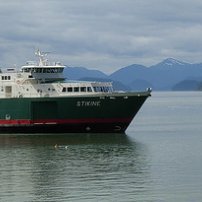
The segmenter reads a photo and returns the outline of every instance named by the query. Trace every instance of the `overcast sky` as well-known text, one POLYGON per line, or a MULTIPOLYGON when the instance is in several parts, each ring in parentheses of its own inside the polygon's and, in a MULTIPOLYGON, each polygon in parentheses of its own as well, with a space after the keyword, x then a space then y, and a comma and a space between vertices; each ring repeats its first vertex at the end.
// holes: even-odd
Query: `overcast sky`
POLYGON ((35 59, 33 54, 35 49, 39 48, 45 51, 49 51, 53 53, 51 57, 69 66, 81 66, 93 69, 98 69, 106 73, 110 73, 122 67, 136 63, 148 66, 153 65, 166 58, 171 57, 188 62, 193 63, 202 62, 202 0, 36 0, 32 1, 26 0, 0 0, 0 66, 23 65, 26 60, 31 60, 35 59))

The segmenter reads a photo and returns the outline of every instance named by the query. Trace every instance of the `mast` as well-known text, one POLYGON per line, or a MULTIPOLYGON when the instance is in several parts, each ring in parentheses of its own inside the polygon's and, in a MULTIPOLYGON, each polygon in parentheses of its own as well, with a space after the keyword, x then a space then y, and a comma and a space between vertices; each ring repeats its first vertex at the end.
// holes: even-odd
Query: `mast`
POLYGON ((39 57, 39 66, 47 66, 48 64, 48 59, 45 58, 49 52, 42 52, 38 49, 35 53, 35 55, 39 57))

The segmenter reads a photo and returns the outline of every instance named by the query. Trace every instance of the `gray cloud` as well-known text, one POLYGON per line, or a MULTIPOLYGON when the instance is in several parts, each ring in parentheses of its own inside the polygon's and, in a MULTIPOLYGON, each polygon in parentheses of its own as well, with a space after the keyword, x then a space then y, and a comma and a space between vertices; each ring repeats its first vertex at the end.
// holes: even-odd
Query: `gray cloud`
POLYGON ((52 51, 54 58, 60 60, 67 65, 72 66, 84 66, 92 68, 98 68, 106 72, 111 72, 121 67, 135 63, 139 63, 147 65, 152 65, 167 57, 172 57, 191 62, 201 62, 202 48, 202 12, 202 2, 199 0, 171 0, 167 1, 163 0, 45 0, 41 1, 13 0, 13 1, 0 1, 0 23, 1 27, 0 32, 0 65, 11 65, 15 64, 20 65, 27 59, 34 59, 33 52, 35 48, 40 48, 45 51, 52 51))

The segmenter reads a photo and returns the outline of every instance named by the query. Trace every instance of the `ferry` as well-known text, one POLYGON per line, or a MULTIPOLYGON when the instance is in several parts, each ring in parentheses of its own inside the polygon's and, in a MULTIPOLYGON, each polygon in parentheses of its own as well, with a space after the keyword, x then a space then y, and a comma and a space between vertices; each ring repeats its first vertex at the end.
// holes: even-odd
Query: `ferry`
POLYGON ((114 91, 112 82, 84 81, 70 81, 63 76, 64 68, 69 68, 58 62, 50 62, 47 58, 47 53, 38 50, 34 53, 38 58, 38 62, 29 61, 19 69, 15 68, 2 69, 0 72, 0 133, 124 133, 131 122, 145 101, 151 94, 151 88, 141 92, 122 92, 114 91))

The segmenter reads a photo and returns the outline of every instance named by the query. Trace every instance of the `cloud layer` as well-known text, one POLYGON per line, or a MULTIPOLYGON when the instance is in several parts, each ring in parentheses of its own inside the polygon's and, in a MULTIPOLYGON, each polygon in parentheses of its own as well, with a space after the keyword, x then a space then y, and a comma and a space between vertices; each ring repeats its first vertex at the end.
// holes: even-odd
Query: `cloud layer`
POLYGON ((97 68, 107 73, 112 72, 120 67, 136 63, 140 63, 146 65, 152 65, 167 57, 172 57, 190 62, 202 62, 202 1, 198 0, 171 0, 167 1, 159 0, 61 0, 38 0, 32 1, 22 0, 6 1, 4 0, 0 2, 0 65, 6 65, 7 66, 15 64, 20 65, 27 60, 34 59, 33 53, 36 48, 53 52, 53 57, 70 66, 85 66, 91 68, 97 68))

